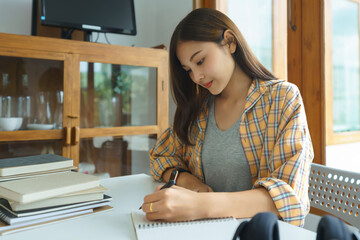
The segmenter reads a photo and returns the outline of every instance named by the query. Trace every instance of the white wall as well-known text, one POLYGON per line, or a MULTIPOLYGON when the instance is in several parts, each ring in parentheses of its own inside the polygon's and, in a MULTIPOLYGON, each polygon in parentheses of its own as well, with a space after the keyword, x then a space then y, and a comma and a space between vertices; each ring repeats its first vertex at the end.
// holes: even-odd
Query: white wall
POLYGON ((32 0, 0 0, 0 32, 5 33, 9 33, 27 35, 31 35, 31 27, 32 5, 32 0))
POLYGON ((326 146, 326 165, 330 167, 336 168, 344 170, 356 172, 360 173, 360 142, 357 142, 353 143, 334 145, 330 145, 326 146))
MULTIPOLYGON (((192 10, 192 6, 193 0, 135 0, 135 10, 137 29, 137 36, 131 36, 116 34, 106 34, 110 44, 143 47, 150 47, 164 43, 169 46, 172 33, 178 22, 188 13, 192 10)), ((32 0, 0 0, 0 32, 27 35, 31 34, 32 0)), ((170 124, 173 120, 173 115, 175 111, 175 105, 172 100, 170 95, 170 112, 169 110, 170 124)), ((99 36, 98 42, 106 43, 104 35, 102 32, 99 36)), ((97 38, 97 33, 93 33, 93 40, 97 38)))

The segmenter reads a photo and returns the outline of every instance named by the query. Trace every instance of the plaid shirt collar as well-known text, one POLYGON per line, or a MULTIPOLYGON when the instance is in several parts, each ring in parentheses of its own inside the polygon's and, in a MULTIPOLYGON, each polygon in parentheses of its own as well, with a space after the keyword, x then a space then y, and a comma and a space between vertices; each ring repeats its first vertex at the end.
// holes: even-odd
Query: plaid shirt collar
MULTIPOLYGON (((273 80, 269 81, 265 80, 254 79, 249 89, 247 98, 246 100, 244 113, 245 113, 250 110, 263 95, 265 93, 268 86, 272 85, 277 82, 281 82, 285 80, 273 80)), ((209 97, 205 102, 201 110, 197 123, 201 133, 203 134, 205 133, 206 125, 208 118, 208 105, 209 97)))

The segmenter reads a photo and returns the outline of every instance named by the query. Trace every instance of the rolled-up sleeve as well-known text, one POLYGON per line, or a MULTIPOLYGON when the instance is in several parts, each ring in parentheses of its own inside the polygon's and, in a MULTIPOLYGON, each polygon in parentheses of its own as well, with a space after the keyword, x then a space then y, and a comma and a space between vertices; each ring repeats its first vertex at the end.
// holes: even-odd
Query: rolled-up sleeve
POLYGON ((158 181, 162 181, 162 176, 165 170, 169 168, 176 167, 180 167, 188 170, 187 164, 183 161, 184 157, 184 150, 185 152, 184 144, 180 140, 175 134, 172 127, 169 127, 157 140, 157 141, 149 153, 150 157, 150 163, 151 173, 153 178, 158 181))
POLYGON ((266 160, 268 166, 267 168, 269 172, 266 177, 259 178, 255 183, 254 187, 263 187, 267 189, 275 204, 281 218, 285 221, 298 226, 303 226, 305 217, 309 211, 310 207, 308 196, 308 185, 310 170, 310 166, 313 159, 313 149, 310 136, 308 129, 303 103, 299 91, 296 87, 292 87, 286 94, 285 98, 281 105, 282 111, 278 112, 277 118, 280 119, 277 131, 276 140, 269 155, 270 155, 266 160))

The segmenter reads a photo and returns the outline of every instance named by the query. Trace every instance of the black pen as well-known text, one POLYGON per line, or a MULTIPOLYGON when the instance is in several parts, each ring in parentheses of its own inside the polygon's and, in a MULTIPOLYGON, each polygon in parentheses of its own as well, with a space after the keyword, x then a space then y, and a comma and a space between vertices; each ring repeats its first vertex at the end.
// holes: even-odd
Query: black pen
MULTIPOLYGON (((161 187, 160 190, 164 189, 169 188, 177 183, 176 182, 175 180, 169 180, 166 184, 161 187)), ((140 206, 139 210, 142 209, 142 206, 140 206)))

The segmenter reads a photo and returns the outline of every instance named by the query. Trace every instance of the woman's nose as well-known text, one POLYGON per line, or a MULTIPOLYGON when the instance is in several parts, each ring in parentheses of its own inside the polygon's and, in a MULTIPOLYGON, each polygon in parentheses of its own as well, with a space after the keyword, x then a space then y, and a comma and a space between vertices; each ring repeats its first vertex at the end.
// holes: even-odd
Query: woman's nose
POLYGON ((193 72, 194 76, 193 74, 194 78, 193 81, 197 83, 198 84, 200 84, 201 80, 204 79, 204 74, 201 72, 193 72))

